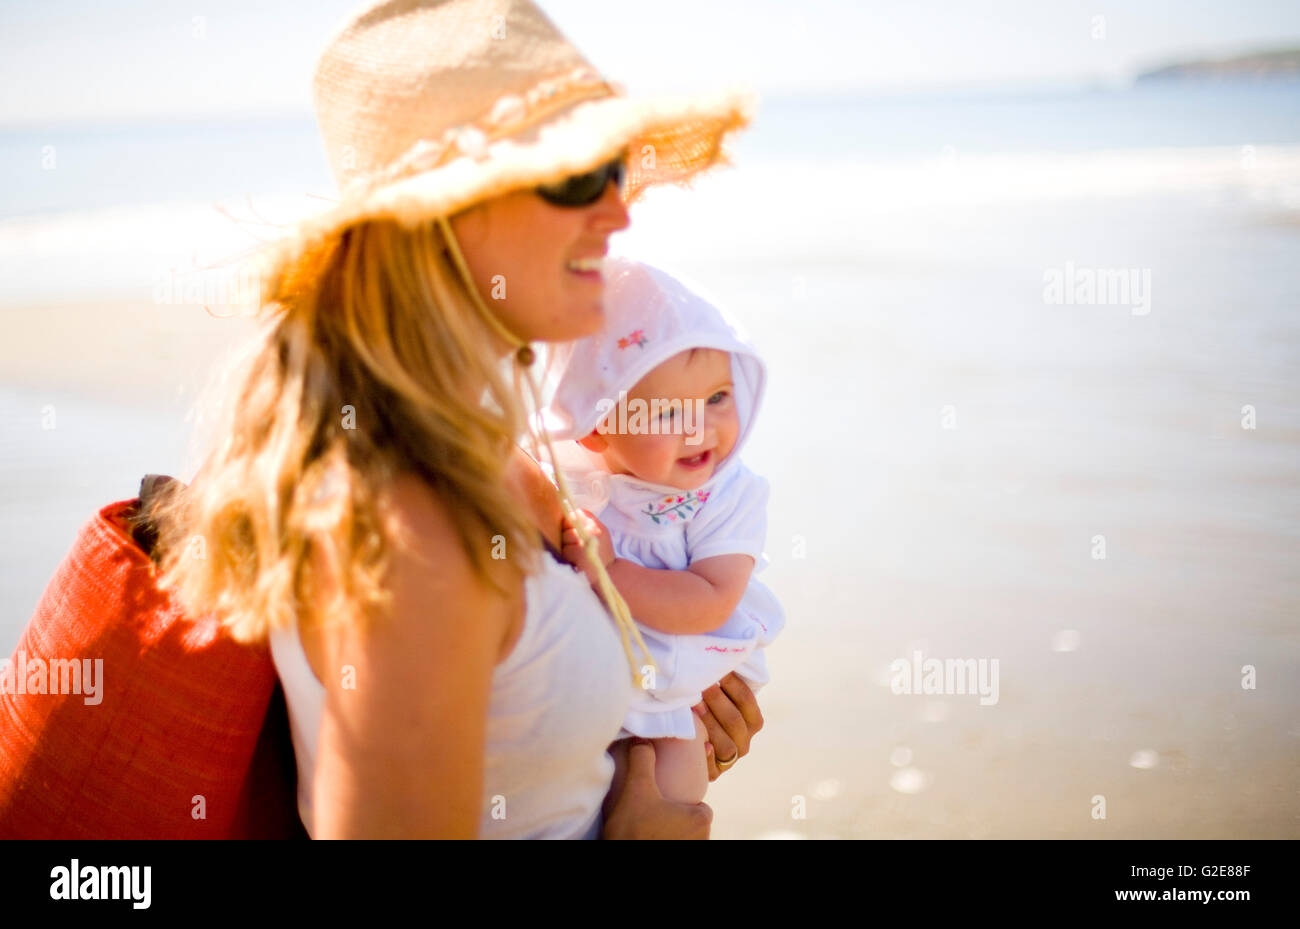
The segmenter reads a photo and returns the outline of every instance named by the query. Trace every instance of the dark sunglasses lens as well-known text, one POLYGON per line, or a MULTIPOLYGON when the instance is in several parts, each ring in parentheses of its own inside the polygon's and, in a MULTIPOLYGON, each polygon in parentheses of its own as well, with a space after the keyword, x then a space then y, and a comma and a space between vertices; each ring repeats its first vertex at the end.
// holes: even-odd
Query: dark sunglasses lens
POLYGON ((588 173, 573 176, 555 184, 537 187, 539 195, 552 204, 563 206, 581 206, 590 205, 601 198, 610 179, 614 180, 617 186, 622 190, 624 172, 622 160, 617 160, 588 173))

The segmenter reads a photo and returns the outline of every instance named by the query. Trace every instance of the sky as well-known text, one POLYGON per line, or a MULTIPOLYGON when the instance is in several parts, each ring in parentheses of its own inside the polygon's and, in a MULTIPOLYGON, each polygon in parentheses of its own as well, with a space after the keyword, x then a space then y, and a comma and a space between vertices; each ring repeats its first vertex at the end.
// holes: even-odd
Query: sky
MULTIPOLYGON (((895 93, 915 90, 1122 81, 1137 71, 1185 56, 1300 45, 1300 4, 1292 0, 983 0, 881 0, 877 2, 761 0, 541 0, 543 9, 605 75, 635 92, 684 92, 741 83, 767 95, 811 93, 895 93)), ((324 41, 343 18, 359 6, 357 0, 226 0, 213 4, 149 0, 0 0, 0 125, 310 115, 309 78, 324 41)))

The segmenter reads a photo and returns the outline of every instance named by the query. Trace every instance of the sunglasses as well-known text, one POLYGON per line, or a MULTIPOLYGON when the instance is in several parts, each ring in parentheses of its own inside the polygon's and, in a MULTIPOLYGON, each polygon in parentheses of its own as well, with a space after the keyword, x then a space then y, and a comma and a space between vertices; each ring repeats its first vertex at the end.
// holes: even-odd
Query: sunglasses
POLYGON ((621 155, 606 164, 587 173, 572 176, 556 183, 538 186, 535 190, 541 198, 554 205, 564 207, 580 207, 592 205, 603 196, 608 183, 612 180, 622 193, 626 175, 625 156, 621 155))

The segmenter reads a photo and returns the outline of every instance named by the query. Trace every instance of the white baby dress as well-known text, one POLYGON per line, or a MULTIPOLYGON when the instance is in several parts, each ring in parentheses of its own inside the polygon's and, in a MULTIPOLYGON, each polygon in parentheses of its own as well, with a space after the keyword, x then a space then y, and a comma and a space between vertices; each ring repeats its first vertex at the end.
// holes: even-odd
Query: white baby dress
MULTIPOLYGON (((686 348, 705 347, 730 352, 739 430, 733 449, 700 488, 684 490, 647 482, 631 475, 609 473, 602 458, 573 441, 556 442, 557 466, 563 471, 578 505, 594 514, 610 531, 616 556, 653 569, 684 570, 694 561, 725 554, 747 554, 755 558, 755 575, 767 565, 764 550, 768 481, 745 467, 738 454, 751 430, 765 390, 765 367, 752 347, 718 309, 661 271, 623 258, 606 260, 605 328, 601 333, 573 344, 559 359, 562 372, 552 401, 542 414, 542 424, 557 439, 571 440, 588 435, 610 410, 610 404, 655 367, 686 348)), ((624 721, 623 736, 694 738, 693 706, 700 701, 703 690, 735 670, 755 691, 770 680, 763 650, 784 627, 784 611, 772 591, 753 576, 735 611, 720 628, 704 635, 672 635, 637 624, 659 671, 648 675, 624 721)))

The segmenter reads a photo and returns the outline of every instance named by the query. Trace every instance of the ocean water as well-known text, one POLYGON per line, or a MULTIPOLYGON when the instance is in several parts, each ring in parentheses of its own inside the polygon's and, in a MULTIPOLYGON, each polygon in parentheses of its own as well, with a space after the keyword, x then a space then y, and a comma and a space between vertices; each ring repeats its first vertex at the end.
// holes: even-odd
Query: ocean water
MULTIPOLYGON (((772 481, 766 581, 785 602, 790 622, 769 656, 774 679, 760 698, 768 723, 749 757, 712 789, 716 836, 1024 837, 1300 836, 1300 724, 1300 85, 1180 85, 1019 95, 766 101, 730 169, 700 180, 692 191, 652 192, 613 247, 691 279, 743 322, 769 362, 770 388, 746 461, 772 481), (898 695, 890 690, 891 662, 913 655, 1000 661, 1000 699, 983 707, 972 694, 898 695), (1112 282, 1090 296, 1075 286, 1089 275, 1112 282)), ((129 496, 144 471, 183 472, 195 365, 161 355, 167 332, 119 363, 149 369, 162 389, 109 401, 117 336, 108 325, 78 343, 71 304, 152 301, 160 273, 212 262, 268 235, 331 190, 310 124, 0 135, 0 169, 22 181, 0 192, 0 306, 12 321, 38 303, 64 328, 31 329, 0 375, 0 560, 0 630, 12 643, 79 523, 99 504, 129 496), (87 375, 76 363, 84 341, 103 347, 87 375), (44 404, 58 406, 58 430, 39 428, 44 404), (43 144, 55 145, 57 168, 38 169, 43 144)), ((177 338, 219 324, 178 306, 177 338)))

